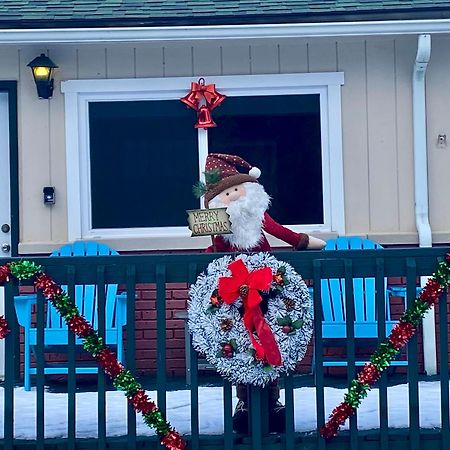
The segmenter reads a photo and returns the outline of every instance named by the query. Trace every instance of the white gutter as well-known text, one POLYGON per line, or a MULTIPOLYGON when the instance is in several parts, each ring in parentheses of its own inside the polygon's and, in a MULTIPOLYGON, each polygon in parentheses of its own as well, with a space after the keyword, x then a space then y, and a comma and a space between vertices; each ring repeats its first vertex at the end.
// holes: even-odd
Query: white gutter
MULTIPOLYGON (((432 247, 432 234, 429 221, 428 190, 427 145, 426 120, 426 100, 425 81, 427 68, 431 54, 431 36, 427 34, 421 34, 418 40, 417 54, 413 70, 413 132, 414 166, 415 204, 416 227, 418 231, 420 247, 432 247)), ((427 375, 435 375, 437 371, 436 346, 435 313, 433 308, 423 319, 423 341, 424 367, 427 375)), ((425 284, 428 277, 421 277, 421 286, 425 284)))
POLYGON ((207 26, 142 27, 81 28, 47 29, 8 29, 0 30, 0 44, 82 43, 111 42, 170 41, 224 39, 290 38, 297 37, 317 37, 373 35, 415 34, 428 33, 450 33, 450 19, 438 19, 436 20, 404 20, 345 22, 331 22, 288 24, 227 25, 207 26))

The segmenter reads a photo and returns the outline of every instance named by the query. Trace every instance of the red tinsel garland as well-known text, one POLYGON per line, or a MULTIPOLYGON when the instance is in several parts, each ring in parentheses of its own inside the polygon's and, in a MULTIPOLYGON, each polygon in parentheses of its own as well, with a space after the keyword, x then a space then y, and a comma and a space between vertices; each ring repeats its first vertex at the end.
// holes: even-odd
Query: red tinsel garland
POLYGON ((424 287, 421 291, 419 295, 420 300, 430 304, 434 304, 438 302, 440 295, 444 292, 444 287, 439 284, 436 280, 429 279, 424 287))
MULTIPOLYGON (((352 415, 357 411, 350 403, 346 400, 340 404, 334 409, 325 425, 321 428, 320 433, 324 438, 329 439, 337 435, 340 427, 352 415)), ((404 347, 416 332, 416 327, 408 321, 407 310, 398 323, 393 328, 389 336, 386 341, 394 350, 399 350, 404 347)), ((446 287, 440 283, 434 278, 430 278, 420 293, 415 303, 408 309, 411 310, 419 302, 424 302, 430 307, 437 303, 440 297, 443 293, 446 287)), ((378 369, 372 362, 367 362, 354 381, 362 387, 361 392, 367 392, 375 383, 380 377, 382 369, 378 369)), ((445 284, 448 285, 450 278, 450 254, 447 254, 444 262, 440 264, 437 273, 432 276, 439 277, 439 270, 445 270, 445 278, 439 278, 445 280, 445 284)), ((361 393, 359 399, 360 402, 363 397, 361 393)), ((388 360, 387 350, 385 356, 388 360)), ((350 386, 354 386, 353 382, 350 386)))
POLYGON ((11 275, 10 268, 9 264, 7 264, 3 266, 0 266, 0 285, 2 285, 8 281, 11 275))
POLYGON ((331 414, 331 416, 327 423, 322 427, 321 431, 321 435, 325 438, 329 439, 337 435, 339 427, 344 424, 347 419, 356 412, 356 408, 353 407, 347 403, 344 402, 335 407, 331 414))
POLYGON ((37 289, 41 290, 45 298, 50 299, 54 298, 57 295, 61 295, 62 291, 61 287, 57 285, 51 277, 41 272, 37 277, 34 284, 37 289))
POLYGON ((67 323, 70 330, 74 333, 79 337, 83 338, 88 336, 92 333, 93 329, 88 321, 83 317, 79 315, 75 315, 67 323))
POLYGON ((103 368, 104 372, 112 378, 116 378, 124 369, 123 365, 118 361, 114 353, 108 348, 104 348, 97 354, 95 358, 100 366, 103 368))
POLYGON ((155 403, 149 400, 148 396, 143 389, 139 389, 129 400, 129 402, 133 407, 137 411, 145 415, 150 413, 156 410, 157 408, 155 403))
MULTIPOLYGON (((104 372, 112 378, 114 382, 118 379, 119 375, 127 375, 124 367, 117 359, 114 353, 109 348, 104 347, 94 355, 99 365, 103 368, 104 372)), ((49 276, 42 272, 35 273, 35 287, 43 293, 44 297, 48 299, 53 303, 56 301, 56 297, 64 293, 61 287, 49 276)), ((143 414, 160 413, 155 403, 151 401, 143 389, 139 388, 129 399, 129 403, 134 407, 135 411, 143 414)), ((69 318, 65 318, 69 329, 77 336, 84 339, 95 335, 95 332, 90 324, 84 317, 76 313, 69 318)), ((180 434, 175 430, 161 418, 168 428, 168 430, 161 438, 161 444, 170 450, 186 450, 186 444, 180 434)), ((11 277, 10 263, 0 267, 0 286, 9 281, 11 277)), ((0 339, 2 339, 9 333, 8 325, 4 317, 0 315, 0 339)), ((129 372, 128 375, 135 384, 139 386, 129 372)))
POLYGON ((8 324, 4 316, 0 315, 0 339, 4 339, 7 336, 10 331, 8 327, 8 324))
POLYGON ((407 322, 399 322, 394 326, 388 339, 388 341, 395 349, 399 350, 407 344, 407 343, 416 332, 416 328, 411 324, 407 322))
POLYGON ((358 375, 357 380, 360 382, 364 384, 369 384, 369 385, 374 383, 379 379, 381 375, 379 371, 373 363, 369 362, 367 363, 366 363, 361 371, 358 375))
POLYGON ((161 443, 163 445, 168 449, 171 450, 177 450, 184 449, 186 445, 182 438, 176 431, 172 430, 162 438, 161 443))

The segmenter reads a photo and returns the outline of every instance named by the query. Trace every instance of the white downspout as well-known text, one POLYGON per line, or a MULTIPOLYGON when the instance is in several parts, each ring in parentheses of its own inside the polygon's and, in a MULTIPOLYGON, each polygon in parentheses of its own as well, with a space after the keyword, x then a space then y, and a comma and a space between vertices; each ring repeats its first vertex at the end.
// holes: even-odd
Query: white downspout
MULTIPOLYGON (((429 220, 428 195, 427 141, 426 124, 426 103, 425 80, 427 68, 431 54, 431 36, 427 34, 421 34, 418 39, 417 53, 413 71, 413 132, 414 166, 415 208, 416 225, 418 232, 420 247, 432 247, 432 235, 429 220)), ((423 337, 424 369, 428 375, 435 375, 437 371, 436 344, 435 315, 433 308, 423 318, 423 337)), ((423 286, 427 279, 426 277, 421 277, 421 285, 423 286)))

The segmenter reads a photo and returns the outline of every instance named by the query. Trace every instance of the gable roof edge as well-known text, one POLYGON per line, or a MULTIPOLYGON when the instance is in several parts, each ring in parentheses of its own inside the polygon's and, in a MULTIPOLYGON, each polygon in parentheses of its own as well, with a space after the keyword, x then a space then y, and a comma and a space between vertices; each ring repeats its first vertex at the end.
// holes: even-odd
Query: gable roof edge
POLYGON ((160 27, 126 27, 104 28, 73 28, 51 29, 0 29, 0 44, 75 43, 168 41, 247 39, 278 38, 311 37, 328 37, 380 35, 423 34, 450 33, 450 19, 434 19, 432 20, 410 20, 342 22, 283 24, 237 25, 197 26, 160 27))

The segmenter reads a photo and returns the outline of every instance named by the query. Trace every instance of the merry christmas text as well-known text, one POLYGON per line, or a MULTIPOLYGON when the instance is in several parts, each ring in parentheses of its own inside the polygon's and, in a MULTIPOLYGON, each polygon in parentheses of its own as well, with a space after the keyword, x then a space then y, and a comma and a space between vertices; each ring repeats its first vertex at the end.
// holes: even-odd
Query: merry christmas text
POLYGON ((229 220, 229 216, 226 211, 226 208, 216 208, 212 209, 187 210, 189 227, 192 232, 192 236, 202 236, 224 234, 231 234, 231 224, 229 220))

